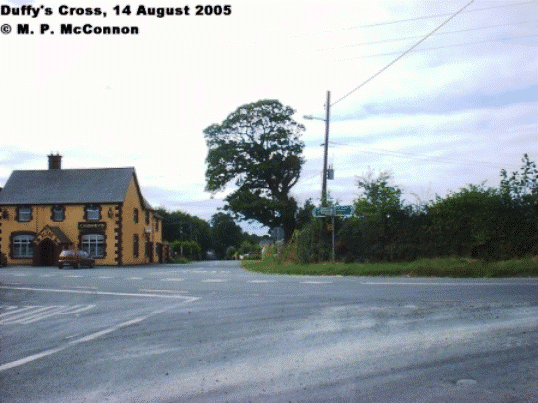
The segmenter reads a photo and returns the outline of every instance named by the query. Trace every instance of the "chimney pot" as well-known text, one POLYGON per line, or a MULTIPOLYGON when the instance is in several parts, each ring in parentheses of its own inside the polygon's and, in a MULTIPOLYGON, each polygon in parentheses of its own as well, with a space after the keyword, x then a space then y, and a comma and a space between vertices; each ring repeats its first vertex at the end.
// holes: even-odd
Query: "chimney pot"
POLYGON ((49 170, 60 170, 61 168, 61 161, 62 157, 59 153, 55 155, 51 153, 52 154, 48 155, 49 163, 49 170))

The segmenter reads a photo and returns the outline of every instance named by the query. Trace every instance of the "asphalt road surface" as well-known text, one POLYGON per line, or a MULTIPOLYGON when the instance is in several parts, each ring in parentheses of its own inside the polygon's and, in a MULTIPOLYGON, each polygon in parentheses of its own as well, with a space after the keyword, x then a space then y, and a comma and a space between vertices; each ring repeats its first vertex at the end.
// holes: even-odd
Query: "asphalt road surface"
POLYGON ((9 267, 0 269, 0 402, 445 402, 538 402, 538 278, 474 279, 343 277, 315 277, 264 275, 244 271, 237 262, 204 262, 195 264, 65 270, 49 267, 9 267))

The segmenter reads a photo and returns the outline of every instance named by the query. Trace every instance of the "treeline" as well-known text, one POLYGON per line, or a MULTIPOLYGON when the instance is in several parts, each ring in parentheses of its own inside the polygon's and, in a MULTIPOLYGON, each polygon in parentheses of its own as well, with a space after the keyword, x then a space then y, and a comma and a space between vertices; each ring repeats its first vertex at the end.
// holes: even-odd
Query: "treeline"
POLYGON ((214 214, 209 222, 181 211, 168 211, 161 207, 157 212, 162 218, 162 224, 163 240, 171 245, 173 256, 177 261, 198 260, 204 260, 209 258, 224 259, 233 259, 241 255, 249 254, 253 255, 260 254, 259 242, 264 238, 256 235, 245 233, 229 214, 221 212, 214 214))
POLYGON ((401 198, 402 192, 399 187, 390 184, 391 174, 384 171, 375 178, 372 172, 358 179, 360 194, 354 204, 355 212, 353 217, 346 219, 336 219, 335 228, 331 228, 330 220, 325 218, 309 218, 313 205, 309 200, 298 214, 301 230, 297 232, 294 241, 297 258, 300 262, 307 263, 327 261, 332 258, 331 230, 335 230, 335 250, 336 260, 349 262, 406 261, 422 258, 449 257, 453 256, 474 258, 486 260, 501 260, 538 255, 538 170, 526 153, 522 159, 523 165, 521 169, 510 174, 502 169, 500 187, 494 188, 477 185, 469 185, 444 197, 436 196, 435 200, 413 204, 405 204, 401 198))

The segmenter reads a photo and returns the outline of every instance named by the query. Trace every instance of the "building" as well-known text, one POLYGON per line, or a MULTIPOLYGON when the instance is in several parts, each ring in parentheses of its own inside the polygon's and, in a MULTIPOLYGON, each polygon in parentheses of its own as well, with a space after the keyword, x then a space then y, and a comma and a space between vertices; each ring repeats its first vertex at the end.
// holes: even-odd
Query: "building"
POLYGON ((0 251, 7 255, 8 264, 15 264, 47 266, 56 265, 61 251, 67 249, 78 249, 87 251, 95 260, 97 265, 133 265, 168 261, 169 249, 162 241, 162 219, 142 196, 134 168, 74 169, 62 169, 61 155, 49 155, 49 170, 26 170, 14 171, 0 193, 0 251))

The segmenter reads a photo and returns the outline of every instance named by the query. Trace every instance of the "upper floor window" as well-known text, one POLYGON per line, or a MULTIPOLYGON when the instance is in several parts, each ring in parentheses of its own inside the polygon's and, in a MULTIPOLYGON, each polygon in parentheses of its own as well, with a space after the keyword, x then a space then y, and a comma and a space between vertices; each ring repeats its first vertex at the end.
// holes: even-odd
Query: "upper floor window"
POLYGON ((100 218, 100 209, 99 205, 91 204, 86 206, 86 220, 94 221, 98 221, 100 218))
POLYGON ((133 219, 135 224, 137 224, 139 221, 139 212, 137 208, 135 208, 133 212, 133 219))
POLYGON ((34 253, 34 249, 32 241, 33 241, 34 237, 33 235, 17 235, 13 237, 13 256, 16 258, 20 258, 33 257, 34 253))
POLYGON ((63 206, 61 205, 54 205, 52 210, 52 219, 57 222, 64 221, 65 217, 65 210, 63 206))
POLYGON ((18 221, 27 222, 27 221, 31 221, 31 207, 29 206, 19 206, 18 211, 18 221))
POLYGON ((145 219, 146 225, 149 225, 150 223, 150 213, 151 212, 147 211, 145 213, 145 219))
POLYGON ((157 219, 155 219, 155 232, 158 232, 159 230, 159 220, 157 219))

